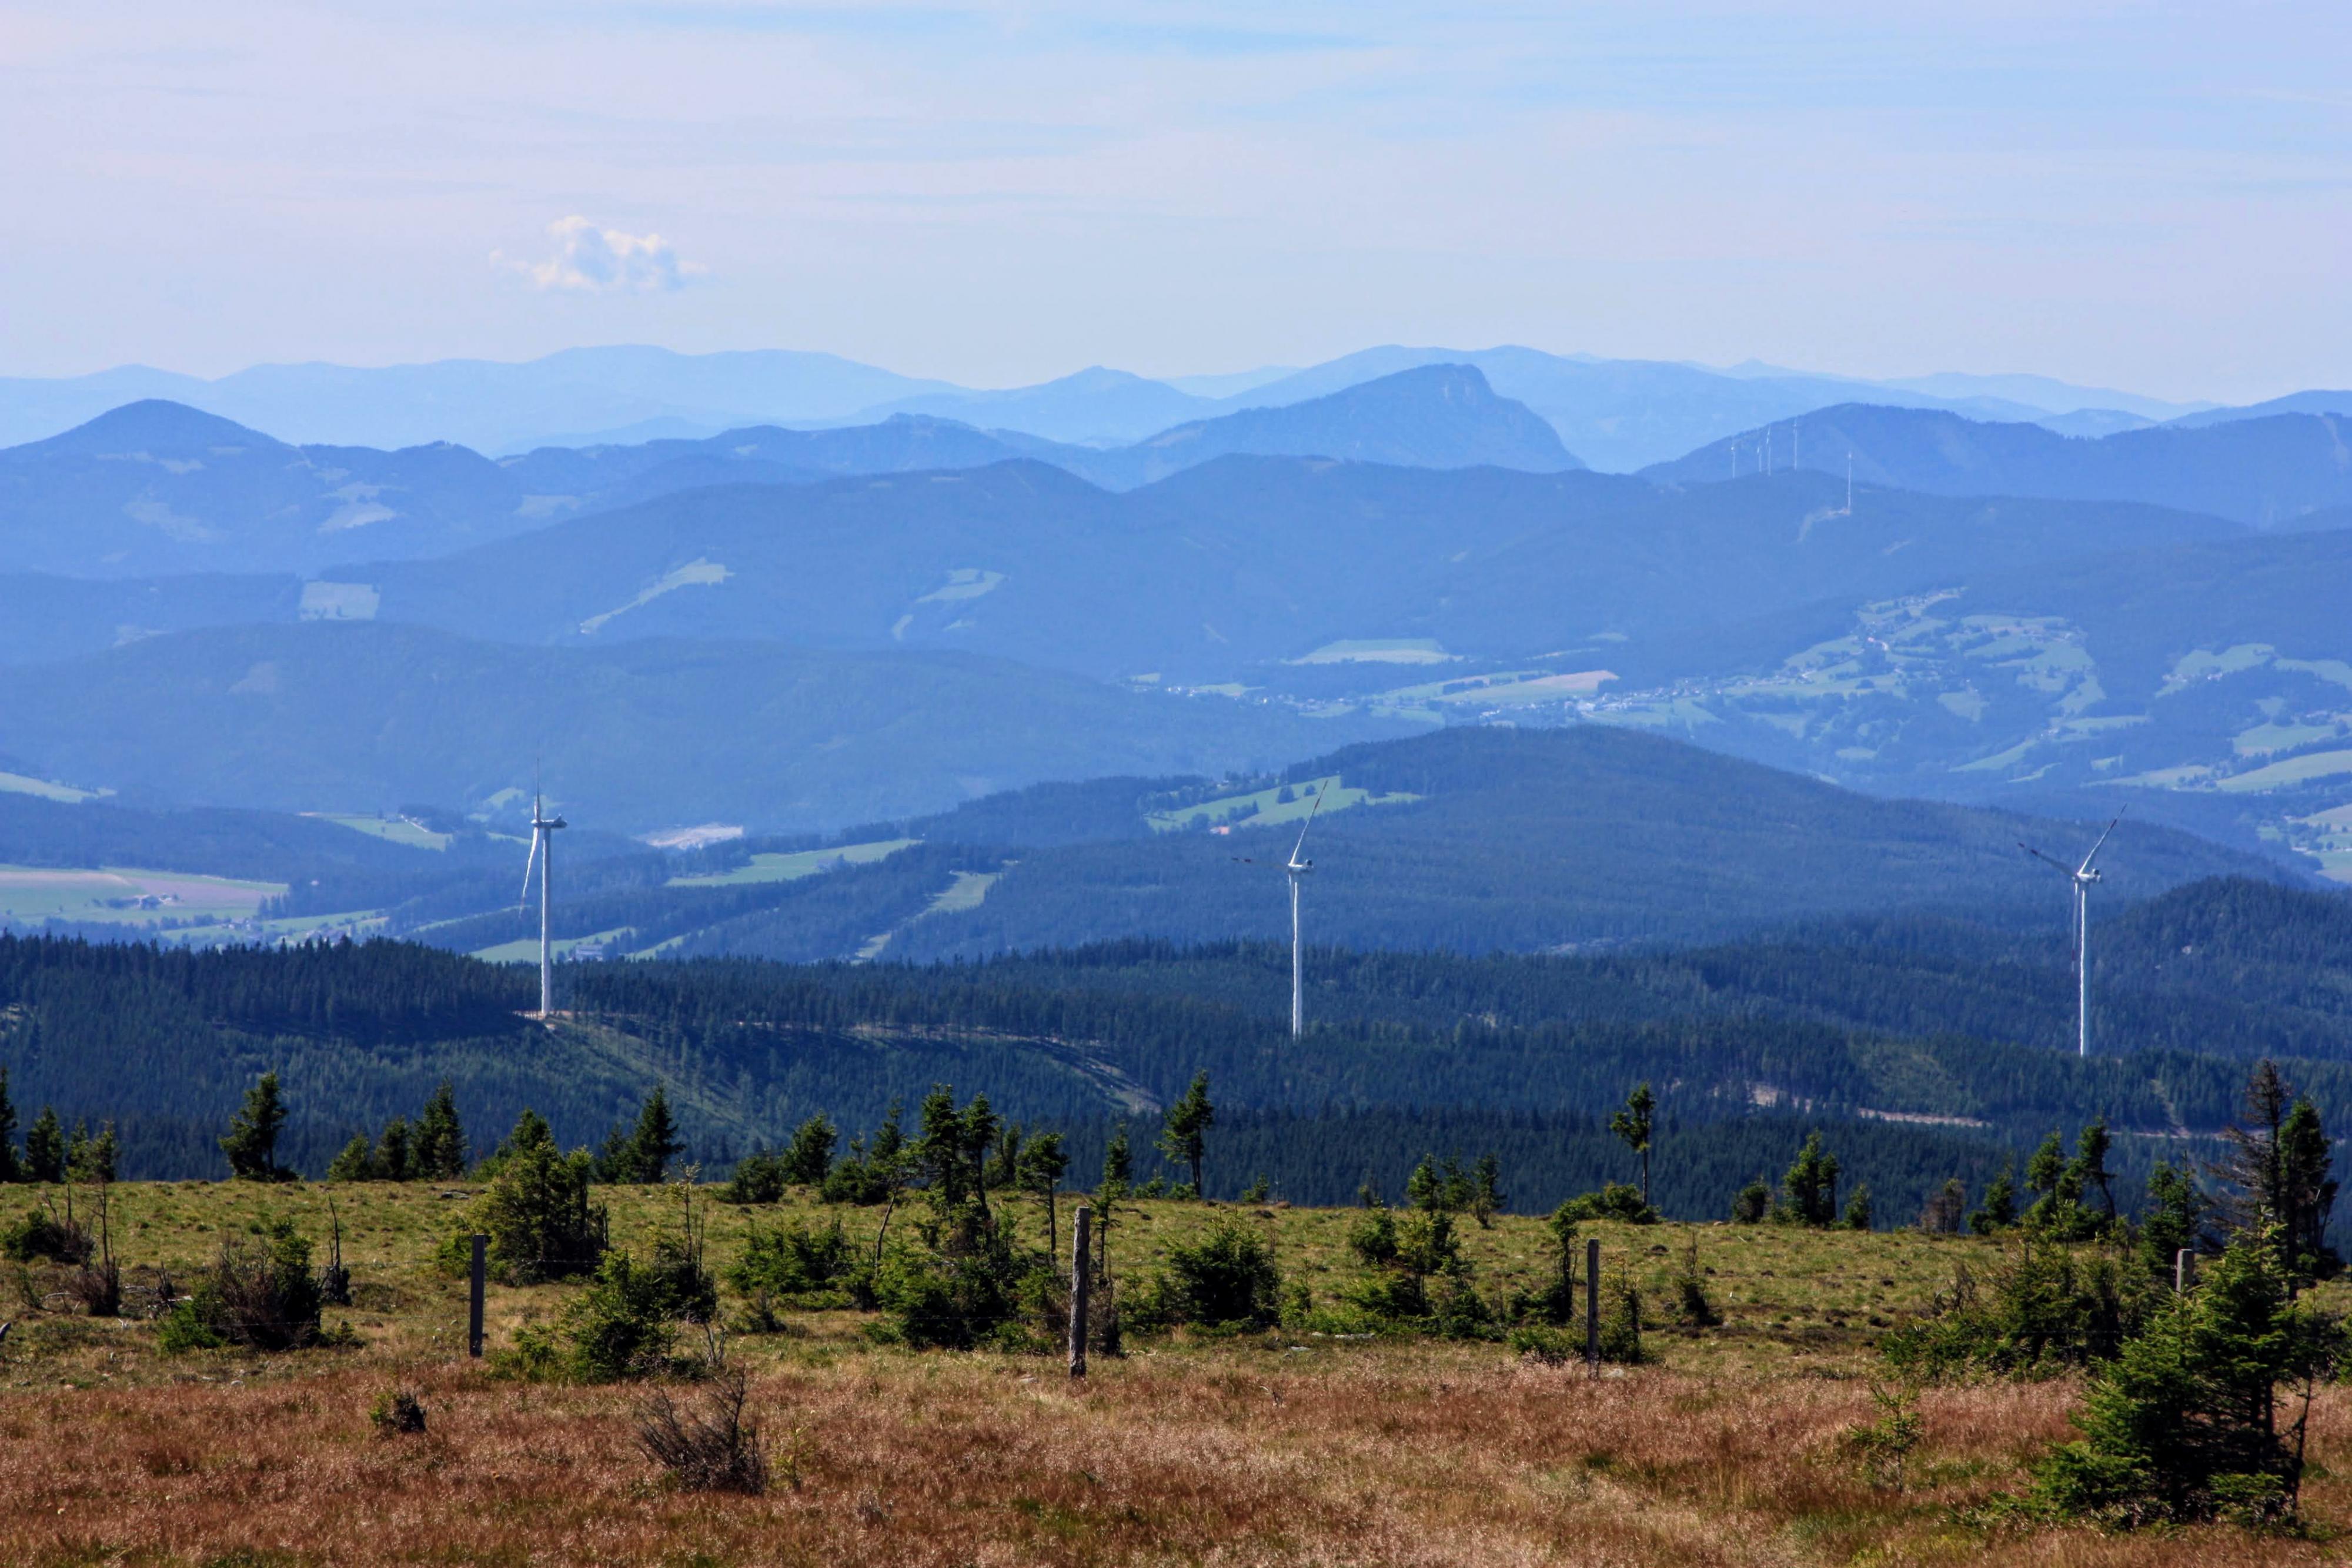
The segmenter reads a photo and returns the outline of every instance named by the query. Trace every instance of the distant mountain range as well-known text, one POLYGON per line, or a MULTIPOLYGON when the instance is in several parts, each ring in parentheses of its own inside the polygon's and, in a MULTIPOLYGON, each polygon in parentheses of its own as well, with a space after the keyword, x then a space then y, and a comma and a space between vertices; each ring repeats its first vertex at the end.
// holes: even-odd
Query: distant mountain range
POLYGON ((1153 381, 1100 366, 1035 386, 982 392, 900 375, 824 354, 773 350, 687 356, 642 346, 576 350, 515 365, 467 360, 368 370, 321 364, 258 366, 214 382, 133 366, 65 380, 0 380, 0 444, 46 438, 130 401, 167 398, 303 444, 399 447, 446 441, 499 455, 547 445, 635 444, 659 438, 698 439, 751 425, 869 424, 903 412, 1083 445, 1127 445, 1171 426, 1252 408, 1285 405, 1423 364, 1466 363, 1479 367, 1500 395, 1527 403, 1551 423, 1565 446, 1603 471, 1633 471, 1751 426, 1853 401, 1944 409, 1980 418, 2049 422, 2071 434, 2096 434, 2210 409, 2028 376, 1936 375, 1876 382, 1748 364, 1725 371, 1674 362, 1606 360, 1511 347, 1477 350, 1386 346, 1294 372, 1275 370, 1153 381))
POLYGON ((59 436, 0 452, 0 570, 133 578, 189 571, 318 570, 348 561, 433 556, 535 528, 548 519, 719 484, 804 484, 835 475, 966 469, 1024 457, 1043 460, 1111 489, 1128 489, 1221 455, 1241 453, 1306 455, 1432 468, 1490 465, 1549 473, 1581 466, 1545 423, 1521 405, 1496 396, 1475 368, 1424 366, 1301 402, 1177 425, 1134 447, 1101 451, 900 413, 877 425, 811 432, 748 428, 700 442, 658 441, 630 447, 546 448, 499 462, 447 443, 398 450, 294 445, 177 403, 152 400, 123 406, 59 436))
POLYGON ((1945 413, 1851 403, 1814 412, 1783 425, 1746 431, 1642 472, 1659 482, 1700 483, 1789 467, 1853 475, 1864 483, 1937 494, 2140 501, 2212 514, 2264 528, 2329 525, 2325 515, 2352 505, 2352 413, 2286 411, 2219 423, 2191 421, 2082 440, 2029 423, 1980 422, 1945 413))

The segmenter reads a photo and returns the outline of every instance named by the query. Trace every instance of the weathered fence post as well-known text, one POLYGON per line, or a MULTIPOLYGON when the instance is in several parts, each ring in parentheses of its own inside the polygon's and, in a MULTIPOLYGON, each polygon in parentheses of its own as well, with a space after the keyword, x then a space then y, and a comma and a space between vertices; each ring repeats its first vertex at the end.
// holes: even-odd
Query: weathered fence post
POLYGON ((2191 1249, 2180 1249, 2176 1255, 2176 1291, 2184 1293, 2195 1283, 2196 1272, 2196 1255, 2191 1249))
POLYGON ((1073 1216, 1073 1259, 1068 1318, 1068 1373, 1073 1377, 1086 1377, 1089 1299, 1091 1281, 1090 1234, 1092 1216, 1090 1207, 1077 1206, 1073 1216))
POLYGON ((487 1236, 476 1233, 471 1239, 468 1352, 470 1357, 479 1358, 483 1355, 485 1330, 486 1254, 487 1236))
POLYGON ((1601 1242, 1595 1239, 1588 1240, 1586 1260, 1587 1276, 1586 1359, 1592 1376, 1598 1377, 1600 1365, 1601 1280, 1601 1242))

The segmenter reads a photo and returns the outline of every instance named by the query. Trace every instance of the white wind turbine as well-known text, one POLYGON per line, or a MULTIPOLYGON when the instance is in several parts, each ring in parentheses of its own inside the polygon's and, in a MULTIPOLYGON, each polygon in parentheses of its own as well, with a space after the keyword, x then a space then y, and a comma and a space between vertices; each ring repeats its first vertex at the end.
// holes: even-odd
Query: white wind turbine
MULTIPOLYGON (((1315 800, 1291 853, 1282 867, 1288 879, 1293 934, 1291 1033, 1294 1039, 1303 1036, 1303 955, 1300 917, 1300 880, 1313 870, 1313 862, 1303 858, 1303 846, 1309 828, 1335 779, 1318 783, 1315 800)), ((1244 863, 1259 864, 1275 863, 1249 857, 1233 857, 1244 863)))
POLYGON ((2074 893, 2076 963, 2078 973, 2078 1056, 2087 1057, 2089 1036, 2088 998, 2087 896, 2090 886, 2102 879, 2099 872, 2093 868, 2093 862, 2121 818, 2112 820, 2077 867, 2071 868, 2021 841, 2020 848, 2068 877, 2074 893))
POLYGON ((530 847, 518 907, 527 904, 534 866, 540 874, 540 1016, 543 1020, 552 1016, 552 988, 551 910, 551 842, 552 832, 569 825, 562 816, 550 818, 543 810, 541 797, 535 787, 530 847))

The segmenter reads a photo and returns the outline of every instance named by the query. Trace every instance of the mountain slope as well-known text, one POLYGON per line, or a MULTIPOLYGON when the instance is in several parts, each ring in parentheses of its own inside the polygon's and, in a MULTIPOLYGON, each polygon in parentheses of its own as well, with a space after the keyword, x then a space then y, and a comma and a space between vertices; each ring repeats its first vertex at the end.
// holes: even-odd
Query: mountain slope
MULTIPOLYGON (((2005 813, 1934 803, 1872 799, 1659 737, 1591 725, 1561 731, 1466 728, 1346 749, 1284 771, 1294 786, 1338 777, 1341 805, 1316 821, 1307 851, 1318 866, 1305 890, 1309 940, 1359 947, 1522 951, 1720 936, 1814 914, 1937 908, 2038 925, 2057 907, 2043 871, 2017 850, 2018 838, 2050 827, 2005 813), (1392 800, 1354 805, 1357 790, 1392 800)), ((1305 803, 1277 811, 1239 810, 1229 833, 1195 829, 1132 839, 1019 848, 976 905, 927 915, 894 936, 889 953, 914 958, 968 956, 1133 935, 1183 941, 1287 937, 1287 906, 1278 869, 1234 862, 1235 854, 1279 860, 1297 835, 1305 803)), ((2169 831, 2126 823, 2107 857, 2118 900, 2216 873, 2282 874, 2263 862, 2169 831)), ((689 942, 688 950, 823 956, 765 947, 754 925, 689 942)), ((812 902, 835 897, 856 872, 805 890, 812 902)))
POLYGON ((1658 665, 1696 630, 1836 595, 1879 595, 2086 551, 2231 537, 2234 525, 2137 506, 1959 500, 1874 493, 1849 517, 1842 486, 1810 475, 1662 493, 1634 479, 1588 474, 1418 469, 1237 455, 1215 460, 1127 495, 1108 495, 1039 464, 1005 465, 978 472, 691 492, 436 561, 387 564, 338 573, 383 616, 504 640, 604 642, 637 635, 777 636, 832 647, 959 647, 1103 676, 1259 682, 1313 695, 1336 680, 1398 686, 1468 672, 1452 655, 1513 659, 1577 648, 1622 676, 1658 665))
POLYGON ((174 402, 150 401, 126 405, 52 439, 0 451, 0 560, 8 570, 103 577, 149 577, 188 571, 295 571, 357 555, 404 556, 442 552, 529 526, 525 497, 499 466, 467 449, 443 444, 385 452, 362 448, 299 447, 174 402))
POLYGON ((1402 371, 1298 402, 1251 410, 1174 426, 1132 446, 1092 459, 1062 459, 1072 469, 1114 488, 1147 483, 1213 458, 1232 454, 1309 456, 1401 466, 1440 468, 1492 466, 1545 473, 1583 467, 1546 422, 1520 403, 1497 395, 1475 366, 1438 364, 1402 371))
POLYGON ((1281 711, 1244 704, 1133 693, 997 661, 954 654, 812 653, 775 643, 642 642, 599 649, 553 650, 472 643, 420 628, 363 623, 222 629, 155 637, 90 659, 0 672, 0 729, 16 753, 46 771, 164 800, 293 810, 373 810, 420 800, 472 807, 529 785, 535 755, 564 808, 583 825, 635 831, 716 818, 780 828, 824 826, 886 814, 912 814, 1032 779, 1128 771, 1216 771, 1296 757, 1330 731, 1281 711))
POLYGON ((2293 527, 2305 515, 2352 503, 2352 431, 2334 414, 2289 413, 2200 425, 2186 422, 2090 439, 2066 437, 2032 423, 1987 423, 1943 413, 1851 403, 1817 411, 1772 432, 1753 429, 1643 471, 1661 482, 1706 483, 1761 467, 1769 434, 1778 463, 1843 475, 1850 457, 1856 480, 1934 494, 2128 501, 2182 507, 2265 528, 2293 527))

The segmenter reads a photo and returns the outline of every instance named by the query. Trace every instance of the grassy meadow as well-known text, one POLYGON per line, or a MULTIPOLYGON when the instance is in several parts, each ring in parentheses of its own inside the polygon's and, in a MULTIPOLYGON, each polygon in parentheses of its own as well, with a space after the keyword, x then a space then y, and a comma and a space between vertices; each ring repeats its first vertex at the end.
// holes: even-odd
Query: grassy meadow
MULTIPOLYGON (((1975 1239, 1703 1225, 1593 1225, 1609 1274, 1629 1270, 1657 1321, 1671 1321, 1669 1282, 1693 1249, 1722 1327, 1649 1329, 1646 1364, 1588 1372, 1520 1358, 1502 1344, 1300 1333, 1138 1339, 1075 1385, 1055 1357, 913 1352, 875 1344, 856 1312, 795 1314, 782 1333, 729 1336, 724 1354, 745 1371, 777 1482, 764 1497, 678 1493, 635 1445, 646 1387, 515 1384, 465 1356, 465 1285, 432 1266, 436 1247, 467 1228, 463 1186, 182 1183, 116 1186, 110 1222, 133 1305, 160 1266, 185 1280, 233 1233, 292 1217, 325 1260, 332 1203, 355 1289, 347 1348, 160 1354, 152 1322, 81 1317, 57 1296, 49 1265, 9 1265, 0 1370, 0 1562, 29 1564, 629 1563, 2283 1563, 2336 1560, 2336 1530, 2352 1520, 2352 1397, 2328 1390, 2316 1410, 2305 1537, 2263 1536, 2225 1527, 2123 1536, 2006 1524, 1990 1504, 2068 1430, 2072 1380, 1930 1388, 1918 1396, 1925 1436, 1895 1473, 1859 1461, 1847 1434, 1878 1417, 1874 1335, 2000 1249, 1975 1239), (398 1388, 415 1390, 428 1413, 423 1435, 380 1435, 369 1408, 398 1388)), ((1111 1249, 1117 1277, 1139 1280, 1169 1244, 1233 1214, 1267 1228, 1284 1271, 1326 1301, 1355 1272, 1343 1241, 1353 1211, 1147 1202, 1121 1210, 1111 1249)), ((1541 1221, 1506 1216, 1486 1230, 1464 1221, 1465 1249, 1488 1294, 1535 1282, 1548 1265, 1541 1221)), ((878 1209, 729 1207, 698 1193, 712 1266, 722 1269, 752 1227, 836 1212, 852 1236, 871 1238, 878 1209)), ((678 1188, 600 1188, 617 1244, 643 1251, 685 1201, 678 1188)), ((490 1288, 490 1346, 559 1312, 579 1286, 490 1288)), ((7 1189, 12 1216, 36 1190, 7 1189)))

